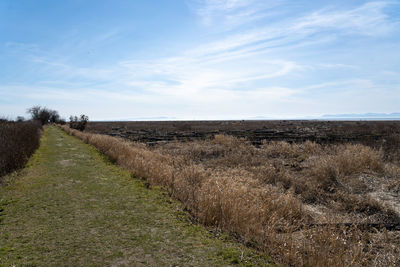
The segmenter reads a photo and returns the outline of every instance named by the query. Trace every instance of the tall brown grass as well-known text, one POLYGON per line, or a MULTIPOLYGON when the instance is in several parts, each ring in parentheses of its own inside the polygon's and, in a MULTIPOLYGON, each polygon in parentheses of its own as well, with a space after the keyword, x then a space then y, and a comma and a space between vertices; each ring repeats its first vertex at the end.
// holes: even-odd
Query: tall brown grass
POLYGON ((383 155, 382 151, 377 151, 365 146, 359 145, 340 145, 335 147, 333 154, 318 159, 313 162, 312 173, 313 175, 322 179, 334 179, 347 176, 356 173, 362 172, 368 170, 376 172, 381 172, 384 170, 383 155))
POLYGON ((22 168, 26 163, 33 152, 38 148, 40 140, 41 130, 41 123, 34 121, 22 122, 0 121, 0 176, 2 176, 17 169, 22 168))
POLYGON ((230 136, 218 135, 210 141, 200 141, 183 145, 172 143, 163 148, 151 149, 142 144, 132 143, 120 138, 82 132, 61 126, 66 132, 92 145, 110 158, 110 160, 131 171, 134 175, 147 179, 150 185, 164 186, 172 196, 183 202, 185 208, 201 223, 218 227, 239 236, 242 241, 265 251, 283 264, 302 266, 334 266, 395 265, 398 249, 386 246, 382 239, 377 239, 355 227, 336 226, 328 223, 320 226, 304 207, 304 194, 332 194, 331 199, 336 198, 339 202, 339 195, 324 186, 324 179, 331 179, 331 175, 338 179, 362 171, 383 172, 383 167, 380 153, 363 147, 353 146, 340 147, 337 151, 309 142, 303 144, 271 143, 257 149, 244 141, 230 136), (292 176, 292 169, 302 169, 300 176, 292 176), (378 251, 375 248, 376 244, 384 248, 378 251), (332 172, 330 164, 334 164, 332 172))

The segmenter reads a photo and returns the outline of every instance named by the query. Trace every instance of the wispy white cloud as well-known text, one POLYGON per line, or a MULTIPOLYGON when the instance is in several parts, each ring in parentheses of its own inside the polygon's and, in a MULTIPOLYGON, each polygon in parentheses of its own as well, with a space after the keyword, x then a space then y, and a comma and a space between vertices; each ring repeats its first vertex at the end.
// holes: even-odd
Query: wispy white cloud
MULTIPOLYGON (((317 60, 313 61, 302 61, 301 56, 291 58, 289 54, 302 48, 323 43, 332 43, 342 36, 354 36, 379 37, 396 31, 397 22, 392 20, 385 12, 390 2, 369 2, 351 9, 342 10, 332 7, 318 10, 304 15, 257 23, 247 27, 246 23, 268 16, 276 11, 273 7, 285 3, 281 1, 233 0, 205 0, 196 2, 197 13, 201 21, 208 26, 222 21, 224 26, 217 34, 195 46, 161 58, 148 57, 140 60, 129 58, 105 65, 82 66, 45 52, 40 53, 36 46, 22 46, 18 44, 8 44, 13 48, 28 51, 31 62, 46 74, 46 78, 29 87, 19 88, 4 87, 0 90, 12 90, 23 93, 24 97, 34 100, 49 100, 93 103, 95 101, 107 106, 107 101, 121 105, 121 109, 137 105, 141 107, 148 105, 143 110, 135 109, 139 116, 156 116, 163 115, 152 110, 156 106, 167 106, 171 116, 181 117, 191 109, 195 114, 205 108, 210 109, 209 114, 221 111, 235 115, 256 116, 267 112, 272 113, 288 114, 295 109, 285 109, 279 105, 283 103, 311 103, 301 97, 308 97, 315 92, 341 92, 352 96, 359 89, 374 91, 378 86, 372 81, 362 77, 344 78, 338 81, 335 77, 325 79, 322 83, 307 82, 312 85, 293 86, 285 82, 296 76, 306 76, 308 70, 317 71, 322 69, 357 70, 361 67, 347 62, 317 60), (171 112, 176 106, 180 106, 180 111, 171 112), (81 90, 69 90, 64 88, 72 88, 81 90)), ((114 38, 118 31, 109 31, 95 39, 101 42, 114 38)), ((85 42, 79 42, 79 46, 85 46, 85 42)))
POLYGON ((203 23, 217 27, 222 24, 226 26, 230 29, 263 18, 278 14, 282 15, 279 19, 278 23, 274 24, 272 19, 272 28, 287 29, 289 33, 300 32, 304 33, 306 32, 311 33, 315 31, 326 29, 335 29, 348 34, 378 35, 388 33, 399 25, 398 21, 393 21, 384 11, 396 3, 389 1, 372 1, 351 9, 347 9, 341 10, 334 7, 332 2, 332 7, 323 8, 291 21, 292 16, 288 16, 289 19, 282 19, 285 15, 287 7, 287 1, 249 0, 197 0, 195 5, 197 13, 203 23))
POLYGON ((336 69, 334 68, 343 69, 359 69, 359 66, 351 65, 351 64, 333 63, 320 63, 315 67, 320 68, 336 69))
POLYGON ((332 91, 332 92, 337 94, 338 90, 343 91, 354 91, 354 89, 359 90, 364 90, 376 87, 372 81, 368 79, 351 79, 349 80, 333 81, 316 84, 310 85, 305 87, 304 89, 306 90, 323 89, 332 91))
POLYGON ((202 23, 206 25, 210 25, 214 23, 218 20, 225 20, 222 22, 229 22, 229 24, 236 24, 242 23, 249 20, 257 13, 255 9, 249 9, 250 5, 255 2, 251 0, 201 0, 195 2, 197 14, 200 16, 202 23), (231 18, 234 16, 235 17, 235 21, 231 18))
MULTIPOLYGON (((338 36, 351 34, 356 35, 377 35, 388 34, 395 30, 399 23, 391 20, 385 12, 385 8, 389 6, 390 2, 370 2, 361 6, 348 10, 323 9, 301 17, 292 19, 286 19, 259 25, 248 30, 231 33, 214 41, 203 44, 195 48, 189 50, 185 56, 191 56, 195 55, 201 60, 224 60, 232 58, 244 57, 254 53, 272 52, 282 48, 297 47, 304 45, 310 45, 333 40, 338 36)), ((211 1, 213 4, 206 2, 205 7, 207 9, 229 11, 243 6, 250 5, 254 1, 211 1)))
POLYGON ((320 30, 332 29, 340 31, 340 33, 345 34, 377 35, 386 34, 395 29, 399 24, 395 21, 391 21, 389 17, 385 12, 384 9, 388 7, 392 3, 385 1, 380 1, 378 2, 368 2, 359 7, 348 10, 343 10, 325 9, 317 11, 305 17, 300 18, 294 25, 293 30, 314 32, 320 30))
MULTIPOLYGON (((219 40, 202 44, 192 49, 185 51, 180 55, 176 57, 150 61, 143 64, 136 62, 126 62, 122 64, 136 74, 135 85, 140 87, 140 78, 143 78, 144 85, 157 93, 188 94, 200 93, 207 89, 227 89, 234 90, 246 88, 246 82, 281 77, 300 71, 305 68, 300 63, 273 56, 280 48, 298 46, 302 43, 313 43, 311 36, 317 33, 323 33, 327 27, 343 30, 343 34, 354 32, 361 34, 369 34, 386 32, 394 25, 382 11, 388 4, 383 2, 372 2, 350 10, 342 11, 322 10, 292 21, 287 21, 280 25, 264 26, 241 33, 231 34, 219 40), (147 80, 155 73, 161 75, 161 78, 175 83, 154 82, 152 86, 147 80), (366 31, 368 27, 370 31, 366 31)), ((254 4, 254 1, 205 1, 205 9, 211 15, 212 11, 230 12, 254 4)), ((332 63, 325 63, 320 67, 351 68, 357 68, 348 64, 332 63)), ((322 36, 318 36, 316 42, 320 41, 322 36)))
POLYGON ((197 12, 203 24, 209 26, 214 25, 217 23, 221 24, 226 27, 230 28, 251 22, 268 16, 268 12, 262 12, 279 4, 280 1, 271 1, 263 0, 265 1, 249 0, 201 0, 193 2, 197 12))

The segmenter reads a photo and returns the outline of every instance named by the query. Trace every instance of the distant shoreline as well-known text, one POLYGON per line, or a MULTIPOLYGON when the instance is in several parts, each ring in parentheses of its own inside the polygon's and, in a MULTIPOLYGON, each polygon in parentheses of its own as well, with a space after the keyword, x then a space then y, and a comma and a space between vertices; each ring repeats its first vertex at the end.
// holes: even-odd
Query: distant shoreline
POLYGON ((400 118, 299 118, 279 119, 267 118, 265 119, 194 119, 190 120, 186 119, 168 119, 160 120, 144 119, 110 120, 91 120, 91 122, 211 122, 216 121, 214 122, 223 121, 229 122, 250 121, 347 121, 351 122, 358 121, 400 121, 400 118))

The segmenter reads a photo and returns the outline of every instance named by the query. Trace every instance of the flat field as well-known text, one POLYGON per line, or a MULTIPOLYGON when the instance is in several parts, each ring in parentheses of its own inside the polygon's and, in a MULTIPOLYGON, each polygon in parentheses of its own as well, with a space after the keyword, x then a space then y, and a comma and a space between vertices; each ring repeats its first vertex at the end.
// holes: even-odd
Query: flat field
POLYGON ((138 172, 152 180, 152 176, 158 176, 158 184, 170 186, 173 194, 177 195, 200 222, 225 229, 240 237, 245 242, 264 250, 284 264, 305 265, 400 265, 400 121, 394 121, 185 121, 172 122, 91 122, 86 131, 120 137, 131 141, 130 146, 142 152, 134 152, 144 160, 138 172), (184 190, 188 191, 184 197, 180 197, 184 190), (167 168, 172 175, 165 174, 167 168), (178 179, 179 173, 184 175, 178 179))
POLYGON ((334 143, 355 142, 378 147, 382 146, 387 147, 391 146, 393 139, 397 139, 400 134, 400 121, 329 121, 307 120, 233 120, 231 121, 152 121, 90 122, 87 127, 87 132, 106 134, 113 136, 119 136, 134 141, 144 142, 148 144, 169 141, 186 141, 203 140, 219 134, 231 135, 240 138, 245 138, 256 145, 261 144, 262 140, 275 141, 300 142, 308 140, 320 143, 334 143))

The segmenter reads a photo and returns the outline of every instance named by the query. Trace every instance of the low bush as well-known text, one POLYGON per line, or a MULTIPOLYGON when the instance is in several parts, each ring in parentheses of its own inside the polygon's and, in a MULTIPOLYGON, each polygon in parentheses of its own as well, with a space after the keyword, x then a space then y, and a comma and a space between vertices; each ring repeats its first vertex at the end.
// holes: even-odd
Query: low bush
POLYGON ((79 118, 76 116, 70 116, 70 120, 69 125, 70 128, 75 129, 83 132, 86 127, 87 123, 89 119, 88 116, 82 114, 79 118))
POLYGON ((14 122, 4 121, 0 121, 0 177, 10 172, 23 167, 34 151, 39 147, 41 131, 41 123, 38 121, 14 122))

